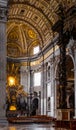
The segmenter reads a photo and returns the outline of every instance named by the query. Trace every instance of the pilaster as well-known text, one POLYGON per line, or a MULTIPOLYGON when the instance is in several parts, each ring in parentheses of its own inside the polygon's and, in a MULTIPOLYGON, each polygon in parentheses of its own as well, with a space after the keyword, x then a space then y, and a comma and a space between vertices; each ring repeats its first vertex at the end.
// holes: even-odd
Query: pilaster
POLYGON ((51 116, 55 118, 56 114, 55 109, 55 63, 54 56, 50 61, 51 75, 51 107, 52 105, 51 110, 51 116))
POLYGON ((75 113, 74 118, 76 118, 76 42, 75 40, 73 45, 75 46, 73 46, 74 50, 74 62, 75 60, 74 65, 74 82, 75 94, 75 113))
POLYGON ((7 10, 6 9, 7 5, 7 1, 5 0, 6 1, 2 1, 4 0, 0 1, 0 124, 7 124, 6 115, 6 41, 7 43, 6 36, 6 21, 7 17, 6 14, 7 10))

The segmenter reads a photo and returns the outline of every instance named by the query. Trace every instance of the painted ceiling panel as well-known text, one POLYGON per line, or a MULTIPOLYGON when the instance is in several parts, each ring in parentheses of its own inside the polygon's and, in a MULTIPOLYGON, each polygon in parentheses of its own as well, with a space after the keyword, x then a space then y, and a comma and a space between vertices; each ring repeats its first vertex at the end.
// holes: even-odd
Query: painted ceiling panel
POLYGON ((57 11, 59 8, 60 3, 63 7, 65 12, 74 5, 76 4, 76 0, 9 0, 8 7, 9 5, 8 14, 7 31, 7 49, 10 48, 10 51, 10 52, 8 50, 8 56, 17 57, 26 57, 28 52, 30 53, 31 51, 29 50, 33 49, 34 45, 34 43, 38 45, 38 43, 40 47, 43 47, 50 43, 53 39, 53 35, 54 37, 56 33, 54 34, 51 29, 53 25, 57 22, 59 18, 57 14, 57 11), (18 51, 18 52, 15 51, 19 50, 18 51), (12 52, 12 54, 10 53, 11 52, 12 52), (13 49, 13 52, 12 51, 13 49), (16 53, 18 54, 15 54, 16 53))

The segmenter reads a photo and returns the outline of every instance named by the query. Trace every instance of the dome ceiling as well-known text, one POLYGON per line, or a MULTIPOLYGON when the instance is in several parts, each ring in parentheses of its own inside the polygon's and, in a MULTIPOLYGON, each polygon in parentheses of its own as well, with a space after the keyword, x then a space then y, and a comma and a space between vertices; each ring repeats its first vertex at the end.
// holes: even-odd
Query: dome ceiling
POLYGON ((34 48, 37 44, 38 45, 42 48, 51 42, 55 34, 53 34, 51 27, 55 24, 58 19, 58 17, 56 13, 56 9, 57 10, 60 3, 61 3, 67 12, 68 7, 69 8, 76 3, 76 0, 9 0, 9 4, 8 2, 9 8, 8 13, 7 30, 7 55, 13 57, 25 57, 29 55, 33 55, 33 46, 34 48))

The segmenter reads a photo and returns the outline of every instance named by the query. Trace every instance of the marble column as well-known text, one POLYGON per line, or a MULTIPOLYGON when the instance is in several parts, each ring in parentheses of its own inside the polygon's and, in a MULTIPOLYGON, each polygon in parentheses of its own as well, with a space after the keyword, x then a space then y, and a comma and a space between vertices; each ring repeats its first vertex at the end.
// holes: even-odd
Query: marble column
POLYGON ((74 86, 75 90, 75 99, 74 97, 75 101, 75 113, 74 118, 76 118, 76 40, 74 43, 74 56, 75 60, 74 65, 74 76, 75 74, 74 79, 74 83, 75 85, 74 84, 75 88, 74 86))
POLYGON ((51 117, 55 117, 55 70, 54 72, 55 68, 54 65, 55 67, 54 61, 55 63, 54 58, 52 58, 50 62, 51 72, 51 117))
POLYGON ((5 0, 6 1, 2 0, 3 1, 0 0, 0 124, 7 124, 6 115, 6 21, 7 21, 6 16, 7 8, 6 10, 7 5, 7 1, 5 0))

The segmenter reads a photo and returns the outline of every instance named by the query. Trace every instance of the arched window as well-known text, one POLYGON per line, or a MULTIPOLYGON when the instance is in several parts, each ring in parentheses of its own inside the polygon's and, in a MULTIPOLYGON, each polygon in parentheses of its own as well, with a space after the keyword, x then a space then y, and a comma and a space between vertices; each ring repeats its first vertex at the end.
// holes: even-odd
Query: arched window
POLYGON ((39 46, 35 46, 33 50, 33 54, 37 54, 39 51, 39 46))
POLYGON ((34 75, 34 86, 40 86, 41 84, 41 72, 35 72, 34 75))

